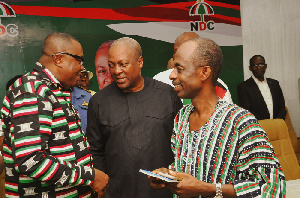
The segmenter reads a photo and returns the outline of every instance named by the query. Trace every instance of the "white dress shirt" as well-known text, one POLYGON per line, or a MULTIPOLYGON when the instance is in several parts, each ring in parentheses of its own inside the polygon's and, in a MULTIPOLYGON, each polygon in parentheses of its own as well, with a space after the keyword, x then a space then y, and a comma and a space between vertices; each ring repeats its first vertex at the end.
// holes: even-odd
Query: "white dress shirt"
POLYGON ((268 109, 270 115, 270 119, 273 119, 273 101, 271 92, 266 79, 264 76, 264 81, 259 81, 256 77, 252 75, 252 77, 257 85, 263 97, 268 109))

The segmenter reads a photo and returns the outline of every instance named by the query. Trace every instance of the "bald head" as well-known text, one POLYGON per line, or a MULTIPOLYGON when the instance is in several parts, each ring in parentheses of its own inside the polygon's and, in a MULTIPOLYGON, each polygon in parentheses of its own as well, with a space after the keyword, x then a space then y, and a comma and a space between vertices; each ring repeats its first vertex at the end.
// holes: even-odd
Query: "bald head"
POLYGON ((142 52, 140 44, 135 40, 131 38, 127 37, 123 37, 121 38, 116 40, 112 43, 111 47, 117 46, 121 45, 119 46, 127 46, 132 51, 134 55, 137 59, 141 56, 142 56, 142 52))
POLYGON ((75 42, 80 43, 74 37, 68 34, 64 33, 55 33, 48 35, 45 39, 42 50, 42 54, 45 55, 51 55, 58 52, 63 52, 70 48, 74 43, 75 42))
POLYGON ((185 42, 192 39, 198 38, 200 37, 197 33, 193 32, 184 32, 184 33, 178 36, 175 41, 174 46, 174 54, 175 54, 180 45, 185 42))

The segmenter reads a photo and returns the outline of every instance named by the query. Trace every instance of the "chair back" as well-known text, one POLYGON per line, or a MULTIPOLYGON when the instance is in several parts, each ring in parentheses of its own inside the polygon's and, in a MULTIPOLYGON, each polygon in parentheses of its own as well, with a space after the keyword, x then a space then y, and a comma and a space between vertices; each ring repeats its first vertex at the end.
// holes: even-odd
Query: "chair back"
MULTIPOLYGON (((287 112, 285 119, 285 121, 287 125, 290 139, 291 139, 291 142, 296 155, 300 155, 300 144, 299 142, 293 126, 291 120, 288 109, 286 106, 285 108, 287 112)), ((298 159, 298 163, 299 161, 300 159, 298 159)))
POLYGON ((275 153, 279 160, 281 166, 286 178, 286 180, 291 180, 300 179, 300 167, 297 160, 295 153, 290 140, 287 126, 284 120, 280 119, 268 119, 264 120, 259 120, 259 122, 267 134, 268 137, 274 149, 275 153))

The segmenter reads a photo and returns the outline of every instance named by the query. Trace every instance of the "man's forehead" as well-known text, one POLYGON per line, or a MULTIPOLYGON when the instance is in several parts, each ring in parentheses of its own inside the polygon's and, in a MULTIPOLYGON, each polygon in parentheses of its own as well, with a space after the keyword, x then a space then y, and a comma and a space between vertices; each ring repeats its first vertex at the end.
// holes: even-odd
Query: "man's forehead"
POLYGON ((96 56, 97 58, 103 56, 107 56, 108 53, 110 48, 106 47, 102 48, 97 50, 99 51, 97 51, 96 56))
POLYGON ((186 59, 189 58, 195 49, 196 47, 196 43, 191 41, 188 41, 186 42, 181 45, 180 46, 174 56, 175 58, 177 54, 178 57, 179 55, 186 58, 186 59))
POLYGON ((116 46, 112 46, 109 51, 108 56, 109 60, 111 58, 115 58, 115 57, 123 59, 121 58, 127 58, 134 57, 135 55, 134 51, 129 47, 125 45, 114 45, 116 46))
POLYGON ((59 49, 58 51, 61 52, 65 52, 76 55, 81 56, 83 56, 83 51, 82 47, 80 43, 77 42, 69 45, 64 46, 64 47, 59 49))

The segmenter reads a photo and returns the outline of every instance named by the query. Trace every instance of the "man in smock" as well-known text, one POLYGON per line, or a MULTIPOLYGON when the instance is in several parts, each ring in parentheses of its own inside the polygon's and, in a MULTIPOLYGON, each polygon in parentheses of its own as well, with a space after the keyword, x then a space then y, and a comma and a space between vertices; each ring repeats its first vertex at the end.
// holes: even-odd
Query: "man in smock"
POLYGON ((262 129, 257 120, 250 112, 236 105, 228 103, 219 99, 216 94, 215 88, 218 77, 221 71, 223 60, 222 51, 216 43, 208 39, 198 38, 184 43, 180 46, 174 56, 175 69, 170 76, 174 85, 178 96, 182 98, 191 98, 192 104, 184 106, 177 115, 174 121, 174 128, 171 140, 172 149, 175 156, 174 161, 169 168, 176 170, 158 169, 153 172, 163 171, 171 173, 171 175, 182 178, 182 182, 167 184, 153 178, 149 178, 151 182, 151 186, 155 188, 167 188, 175 194, 175 197, 198 197, 215 196, 216 198, 225 197, 284 197, 285 193, 285 177, 278 160, 264 130, 262 129))

